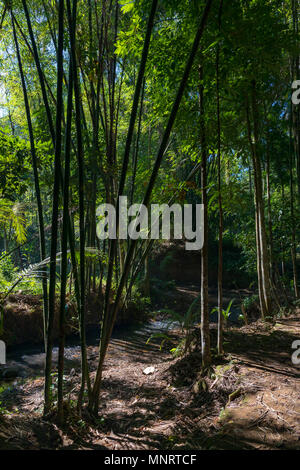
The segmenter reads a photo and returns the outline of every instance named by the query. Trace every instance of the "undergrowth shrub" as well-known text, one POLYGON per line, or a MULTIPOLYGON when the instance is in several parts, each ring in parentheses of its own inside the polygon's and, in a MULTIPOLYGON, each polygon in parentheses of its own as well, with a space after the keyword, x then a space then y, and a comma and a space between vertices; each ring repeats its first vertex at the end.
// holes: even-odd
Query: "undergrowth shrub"
MULTIPOLYGON (((15 282, 21 274, 18 268, 14 266, 14 264, 11 255, 6 255, 6 257, 4 252, 2 255, 2 259, 0 259, 0 292, 4 294, 9 291, 15 282)), ((26 277, 21 281, 17 285, 15 291, 22 291, 22 293, 35 295, 42 294, 42 284, 40 279, 32 275, 32 277, 26 277)))

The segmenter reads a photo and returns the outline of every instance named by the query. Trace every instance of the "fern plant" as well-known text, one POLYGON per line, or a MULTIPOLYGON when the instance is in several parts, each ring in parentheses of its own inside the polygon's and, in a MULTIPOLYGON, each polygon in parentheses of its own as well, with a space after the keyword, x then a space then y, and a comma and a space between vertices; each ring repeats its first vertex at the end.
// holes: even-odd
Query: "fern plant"
MULTIPOLYGON (((229 303, 226 309, 222 309, 222 313, 224 320, 225 325, 226 325, 229 318, 232 312, 231 311, 231 307, 235 299, 232 299, 229 303)), ((214 307, 211 311, 211 315, 212 314, 219 311, 219 309, 218 307, 214 307)))
MULTIPOLYGON (((168 314, 168 320, 166 324, 166 330, 170 330, 176 326, 179 326, 183 335, 183 339, 181 339, 177 346, 171 349, 170 351, 174 356, 178 356, 186 354, 190 348, 192 343, 192 332, 195 324, 199 315, 196 307, 200 298, 199 294, 194 300, 190 306, 185 314, 183 315, 170 309, 162 309, 157 313, 164 313, 168 314)), ((146 343, 148 344, 152 339, 157 338, 162 338, 160 349, 166 341, 172 341, 171 337, 164 333, 153 333, 149 338, 146 343)))
POLYGON ((19 243, 24 243, 26 240, 26 219, 24 213, 24 205, 19 202, 13 202, 8 200, 4 198, 0 198, 0 223, 5 224, 11 224, 14 230, 16 241, 19 243))

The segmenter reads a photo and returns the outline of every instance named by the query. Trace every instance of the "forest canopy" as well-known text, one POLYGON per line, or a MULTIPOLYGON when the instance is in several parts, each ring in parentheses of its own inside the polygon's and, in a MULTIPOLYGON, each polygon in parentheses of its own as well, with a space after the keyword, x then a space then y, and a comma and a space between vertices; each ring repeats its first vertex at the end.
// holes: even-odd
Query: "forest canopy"
MULTIPOLYGON (((194 323, 200 325, 201 368, 206 371, 213 361, 212 348, 224 355, 223 333, 230 313, 223 300, 224 283, 238 289, 249 288, 248 300, 241 299, 240 321, 248 324, 247 303, 257 303, 260 319, 273 323, 279 311, 293 309, 299 305, 300 199, 299 8, 299 0, 133 0, 2 0, 0 4, 0 253, 1 332, 6 299, 14 291, 43 296, 43 339, 46 353, 44 403, 44 416, 56 409, 60 420, 64 420, 64 353, 69 304, 74 303, 74 320, 80 337, 81 363, 81 383, 76 400, 78 413, 86 406, 91 414, 98 415, 104 361, 116 321, 132 300, 153 307, 157 280, 153 273, 156 262, 153 254, 164 242, 143 237, 136 239, 102 239, 97 236, 98 206, 105 203, 114 205, 118 217, 120 209, 119 196, 126 196, 130 204, 203 204, 203 246, 199 253, 198 300, 194 323), (91 375, 87 355, 86 332, 87 305, 93 294, 98 295, 97 322, 100 326, 99 356, 95 375, 91 375), (209 290, 211 284, 217 287, 217 345, 211 344, 209 290), (57 326, 59 333, 58 375, 54 400, 52 384, 54 331, 57 326)), ((116 216, 116 234, 121 229, 116 216)))

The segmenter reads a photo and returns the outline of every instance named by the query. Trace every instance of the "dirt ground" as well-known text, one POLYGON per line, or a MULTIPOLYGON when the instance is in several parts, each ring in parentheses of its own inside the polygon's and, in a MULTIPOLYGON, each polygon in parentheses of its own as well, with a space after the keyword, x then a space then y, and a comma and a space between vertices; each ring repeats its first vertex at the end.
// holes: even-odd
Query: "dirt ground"
MULTIPOLYGON (((170 352, 171 343, 165 345, 161 352, 158 339, 146 344, 149 334, 148 330, 138 331, 128 340, 121 337, 112 341, 105 367, 99 419, 88 424, 71 411, 66 428, 60 429, 53 423, 46 422, 41 418, 42 406, 43 378, 39 377, 15 382, 1 394, 0 400, 11 413, 0 415, 0 449, 171 449, 300 449, 300 367, 291 364, 292 341, 300 338, 299 324, 300 314, 280 320, 273 326, 257 322, 243 328, 229 327, 225 334, 225 350, 229 351, 221 362, 215 358, 212 370, 204 378, 199 375, 201 356, 197 348, 183 358, 173 358, 170 352), (143 372, 149 366, 154 367, 154 373, 147 375, 143 372)), ((74 367, 66 372, 66 396, 69 409, 73 409, 73 395, 79 386, 79 376, 76 369, 76 357, 74 367)), ((97 360, 97 347, 88 347, 89 363, 94 377, 97 360)), ((216 330, 212 327, 211 334, 213 346, 216 342, 216 330)), ((178 343, 179 332, 172 332, 174 344, 178 343)))

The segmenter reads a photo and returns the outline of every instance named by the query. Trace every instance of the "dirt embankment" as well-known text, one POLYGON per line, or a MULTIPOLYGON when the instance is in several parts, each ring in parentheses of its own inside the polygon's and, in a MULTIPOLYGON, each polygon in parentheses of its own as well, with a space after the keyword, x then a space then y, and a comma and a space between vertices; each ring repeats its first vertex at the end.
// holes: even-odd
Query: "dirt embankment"
MULTIPOLYGON (((43 301, 41 295, 19 294, 10 294, 4 305, 4 318, 3 333, 0 338, 6 342, 7 346, 19 345, 25 343, 41 343, 43 340, 43 301)), ((97 294, 90 294, 86 301, 86 326, 99 325, 102 309, 102 301, 97 294)), ((129 323, 139 318, 145 317, 145 312, 141 312, 138 305, 131 301, 126 310, 122 311, 117 320, 117 325, 121 325, 125 323, 129 323)), ((78 332, 78 318, 75 304, 67 298, 66 317, 66 335, 78 332)), ((54 329, 54 338, 58 338, 58 313, 59 303, 57 302, 55 314, 54 329)))

